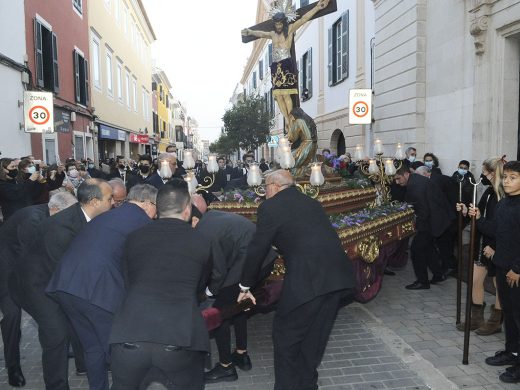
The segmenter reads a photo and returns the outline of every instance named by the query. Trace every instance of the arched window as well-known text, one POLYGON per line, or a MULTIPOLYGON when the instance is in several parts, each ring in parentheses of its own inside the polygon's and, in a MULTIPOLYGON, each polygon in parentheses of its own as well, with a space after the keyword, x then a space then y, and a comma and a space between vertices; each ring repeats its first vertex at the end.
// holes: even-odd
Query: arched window
POLYGON ((332 153, 336 153, 337 156, 339 156, 346 153, 345 137, 340 129, 336 129, 333 133, 331 137, 330 145, 332 153))

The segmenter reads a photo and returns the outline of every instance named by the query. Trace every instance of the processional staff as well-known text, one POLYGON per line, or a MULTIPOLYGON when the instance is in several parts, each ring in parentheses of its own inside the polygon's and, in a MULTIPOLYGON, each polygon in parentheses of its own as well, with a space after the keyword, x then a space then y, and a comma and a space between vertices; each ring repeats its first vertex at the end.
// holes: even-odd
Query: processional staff
MULTIPOLYGON (((474 213, 471 217, 470 244, 469 249, 468 267, 467 284, 466 308, 465 317, 464 338, 463 355, 462 363, 467 366, 468 362, 469 342, 471 319, 472 289, 473 283, 473 265, 472 263, 475 256, 476 226, 476 216, 474 213)), ((481 178, 475 183, 471 177, 470 182, 473 186, 473 199, 472 208, 476 207, 476 197, 477 187, 481 182, 481 178)))
MULTIPOLYGON (((463 219, 463 208, 461 207, 458 213, 458 265, 457 288, 457 304, 456 321, 456 325, 459 325, 461 321, 461 301, 462 279, 462 266, 463 262, 462 257, 462 241, 463 219)), ((462 186, 464 178, 463 176, 459 182, 459 204, 462 204, 462 186)))

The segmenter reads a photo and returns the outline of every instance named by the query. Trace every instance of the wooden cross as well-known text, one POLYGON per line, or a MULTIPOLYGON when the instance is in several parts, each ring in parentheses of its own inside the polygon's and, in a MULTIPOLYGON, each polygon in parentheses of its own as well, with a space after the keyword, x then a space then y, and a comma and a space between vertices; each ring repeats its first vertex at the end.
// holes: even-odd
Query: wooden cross
MULTIPOLYGON (((337 11, 337 5, 336 0, 330 0, 329 4, 323 9, 316 13, 311 19, 312 20, 332 13, 337 11)), ((253 30, 262 31, 274 31, 274 23, 272 19, 270 19, 263 22, 249 28, 249 29, 253 30)), ((318 2, 315 2, 297 10, 298 17, 296 21, 316 6, 318 2)), ((242 43, 248 43, 259 38, 252 36, 248 36, 242 36, 242 43)))

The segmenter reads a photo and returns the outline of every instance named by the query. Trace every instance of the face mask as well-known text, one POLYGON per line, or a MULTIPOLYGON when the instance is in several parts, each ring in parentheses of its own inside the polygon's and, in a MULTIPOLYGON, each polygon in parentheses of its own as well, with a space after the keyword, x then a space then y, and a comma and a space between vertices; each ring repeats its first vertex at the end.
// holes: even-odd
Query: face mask
POLYGON ((425 161, 424 164, 426 166, 429 168, 432 168, 434 166, 434 162, 432 161, 425 161))
POLYGON ((73 178, 77 178, 79 174, 79 173, 76 169, 72 169, 67 172, 67 173, 69 177, 73 178))
POLYGON ((18 174, 18 170, 16 169, 11 169, 13 170, 9 170, 8 176, 14 179, 18 174))
POLYGON ((150 167, 145 165, 141 165, 140 167, 139 165, 139 168, 141 172, 141 173, 145 174, 149 173, 150 169, 150 167))
POLYGON ((488 186, 492 185, 491 181, 483 174, 481 174, 481 181, 482 179, 481 183, 486 186, 488 186))
POLYGON ((93 164, 88 164, 88 168, 90 169, 94 169, 95 165, 93 164))
POLYGON ((468 170, 459 168, 458 171, 459 175, 464 176, 468 173, 468 170))
POLYGON ((36 172, 36 168, 35 166, 31 166, 27 168, 27 173, 32 174, 36 172))
POLYGON ((409 162, 413 163, 415 160, 416 158, 417 157, 412 155, 407 158, 409 162))

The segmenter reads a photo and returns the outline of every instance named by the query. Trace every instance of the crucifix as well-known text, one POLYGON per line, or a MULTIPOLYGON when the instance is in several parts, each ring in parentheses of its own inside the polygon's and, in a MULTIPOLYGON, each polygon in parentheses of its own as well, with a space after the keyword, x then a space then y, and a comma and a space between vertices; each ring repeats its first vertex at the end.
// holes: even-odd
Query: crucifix
POLYGON ((270 13, 271 19, 246 29, 242 30, 242 41, 246 43, 261 38, 271 39, 273 47, 272 61, 270 65, 272 88, 273 95, 285 120, 286 129, 290 129, 294 120, 292 113, 293 107, 299 107, 298 90, 298 74, 294 44, 294 37, 297 30, 307 22, 313 19, 335 12, 337 8, 336 0, 320 0, 294 11, 292 0, 275 0, 270 13))

